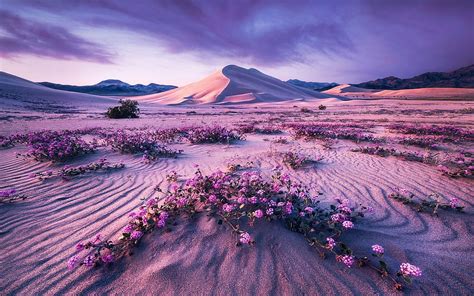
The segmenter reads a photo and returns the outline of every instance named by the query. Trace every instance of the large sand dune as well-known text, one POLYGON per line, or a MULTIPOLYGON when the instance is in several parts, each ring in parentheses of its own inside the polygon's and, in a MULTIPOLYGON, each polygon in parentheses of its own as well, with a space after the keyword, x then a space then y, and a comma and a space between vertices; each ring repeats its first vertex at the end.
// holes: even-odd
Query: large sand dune
POLYGON ((330 98, 331 96, 295 86, 265 74, 255 69, 246 69, 233 65, 229 65, 215 72, 202 80, 162 93, 139 97, 135 98, 140 101, 153 102, 164 104, 215 104, 273 102, 278 102, 294 100, 311 100, 321 98, 330 98))
POLYGON ((7 110, 17 109, 24 110, 26 109, 31 110, 53 112, 71 110, 78 108, 85 109, 92 109, 96 107, 103 109, 107 106, 112 105, 118 100, 114 98, 92 95, 52 89, 33 82, 4 72, 0 72, 0 108, 7 110))
POLYGON ((347 84, 340 85, 322 92, 331 95, 335 95, 355 99, 382 99, 386 98, 391 99, 427 99, 472 100, 474 99, 474 89, 470 88, 423 88, 413 89, 391 90, 383 90, 367 89, 354 86, 347 84))

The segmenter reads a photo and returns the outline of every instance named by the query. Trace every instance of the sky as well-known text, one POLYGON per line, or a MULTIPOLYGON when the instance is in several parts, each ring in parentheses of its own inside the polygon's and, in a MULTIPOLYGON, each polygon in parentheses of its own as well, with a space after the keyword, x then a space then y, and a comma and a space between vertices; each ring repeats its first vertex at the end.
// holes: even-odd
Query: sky
POLYGON ((106 79, 119 79, 129 83, 152 83, 171 84, 180 86, 197 80, 230 63, 248 68, 252 67, 283 80, 294 78, 309 81, 349 83, 356 83, 392 75, 405 78, 429 71, 450 71, 474 63, 474 1, 468 0, 348 0, 344 1, 274 0, 204 0, 200 1, 182 0, 159 1, 143 0, 126 1, 92 0, 71 1, 65 0, 2 0, 0 4, 0 70, 37 82, 44 81, 77 85, 90 85, 106 79))

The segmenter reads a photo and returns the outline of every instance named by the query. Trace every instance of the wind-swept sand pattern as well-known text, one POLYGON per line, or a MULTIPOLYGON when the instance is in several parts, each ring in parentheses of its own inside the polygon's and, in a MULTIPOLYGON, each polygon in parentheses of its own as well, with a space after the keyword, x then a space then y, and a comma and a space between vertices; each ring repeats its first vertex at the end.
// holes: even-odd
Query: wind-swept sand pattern
MULTIPOLYGON (((373 243, 385 246, 388 263, 410 262, 422 268, 424 274, 405 290, 409 294, 447 294, 468 295, 474 291, 474 280, 468 271, 474 268, 472 237, 474 187, 471 179, 453 179, 443 176, 432 166, 351 152, 356 143, 340 140, 330 149, 325 149, 319 141, 294 140, 286 132, 280 135, 251 134, 243 141, 230 145, 209 144, 195 145, 184 143, 171 145, 185 151, 176 159, 162 159, 146 165, 139 156, 122 155, 101 147, 98 153, 83 157, 69 164, 87 163, 105 156, 111 161, 124 161, 126 169, 107 173, 99 173, 76 178, 70 181, 48 180, 41 182, 28 176, 32 173, 44 171, 51 168, 47 163, 39 163, 15 157, 15 153, 24 151, 26 147, 20 146, 0 151, 1 188, 15 188, 29 197, 23 201, 0 205, 0 242, 2 246, 0 272, 2 276, 0 288, 5 294, 186 294, 192 293, 225 295, 232 294, 393 294, 393 287, 374 272, 356 267, 348 270, 331 258, 322 260, 300 234, 291 232, 280 224, 260 222, 251 230, 257 244, 252 247, 237 247, 231 234, 204 214, 192 221, 181 219, 171 233, 146 235, 133 255, 110 266, 91 270, 83 269, 68 271, 65 263, 72 254, 75 244, 93 237, 98 233, 114 240, 127 222, 127 215, 149 198, 158 194, 152 189, 158 185, 165 190, 169 185, 164 176, 176 170, 182 179, 193 176, 196 163, 206 174, 219 169, 225 170, 228 163, 253 161, 255 168, 267 173, 282 161, 270 155, 269 151, 285 151, 293 147, 314 158, 322 156, 324 160, 299 170, 292 170, 284 166, 294 178, 312 187, 314 192, 320 191, 323 204, 333 202, 335 198, 342 197, 374 207, 374 213, 357 222, 355 229, 347 232, 342 238, 356 251, 367 252, 373 243), (435 192, 446 198, 456 197, 468 208, 464 214, 441 212, 439 219, 425 213, 418 213, 386 197, 398 186, 422 196, 435 192), (278 137, 288 138, 290 144, 276 144, 270 141, 278 137)), ((73 117, 47 121, 60 128, 102 126, 179 126, 215 121, 227 126, 260 118, 275 118, 275 124, 302 119, 299 109, 288 112, 291 106, 275 109, 265 115, 237 109, 236 114, 212 114, 211 109, 197 110, 208 115, 189 116, 177 108, 172 120, 159 121, 159 117, 146 117, 138 120, 112 121, 101 119, 78 120, 73 117)), ((364 118, 364 114, 346 114, 343 106, 335 102, 331 113, 309 114, 303 120, 314 121, 330 117, 364 118)), ((42 125, 18 120, 2 124, 10 132, 39 129, 42 125)), ((446 115, 420 115, 418 121, 452 120, 448 109, 446 115)), ((412 116, 385 115, 390 121, 409 120, 412 116)), ((450 108, 460 109, 466 106, 451 103, 450 108)), ((472 121, 464 120, 461 124, 472 128, 472 121)), ((385 134, 385 123, 381 121, 380 133, 385 134)), ((447 105, 432 105, 442 109, 447 105)), ((377 111, 385 105, 375 105, 377 111)))

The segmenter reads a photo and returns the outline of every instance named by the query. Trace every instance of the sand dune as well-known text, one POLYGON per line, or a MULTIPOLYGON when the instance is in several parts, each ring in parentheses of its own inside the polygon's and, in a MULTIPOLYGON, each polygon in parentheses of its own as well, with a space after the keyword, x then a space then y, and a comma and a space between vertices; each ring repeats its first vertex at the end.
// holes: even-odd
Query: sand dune
POLYGON ((116 103, 118 99, 107 97, 91 95, 52 89, 4 72, 0 72, 0 108, 7 110, 17 109, 24 110, 30 110, 52 112, 62 111, 63 112, 77 110, 78 108, 85 109, 91 109, 98 108, 103 109, 116 103))
POLYGON ((319 98, 329 98, 331 96, 292 85, 263 73, 255 69, 246 69, 233 65, 228 65, 205 78, 197 82, 162 93, 139 97, 134 98, 140 101, 172 105, 181 104, 227 104, 248 103, 277 102, 295 100, 311 100, 319 98))
POLYGON ((447 99, 451 100, 455 99, 464 100, 470 100, 474 99, 474 89, 466 88, 424 88, 414 89, 392 90, 380 90, 360 88, 347 84, 343 84, 325 91, 322 93, 356 99, 380 99, 384 98, 395 99, 447 99))

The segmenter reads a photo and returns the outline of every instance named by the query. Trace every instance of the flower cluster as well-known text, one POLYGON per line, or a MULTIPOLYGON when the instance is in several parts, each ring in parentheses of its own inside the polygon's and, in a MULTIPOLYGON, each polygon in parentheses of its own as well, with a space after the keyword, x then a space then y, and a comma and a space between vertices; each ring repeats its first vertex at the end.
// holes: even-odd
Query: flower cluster
POLYGON ((26 196, 18 193, 16 189, 8 189, 0 191, 0 203, 7 203, 16 201, 22 199, 26 199, 26 196))
POLYGON ((418 198, 412 193, 407 190, 403 189, 397 189, 396 192, 389 194, 389 197, 419 212, 430 212, 434 215, 438 216, 438 209, 448 210, 452 209, 459 212, 463 212, 465 206, 461 206, 457 198, 453 198, 448 202, 442 202, 442 198, 437 194, 432 194, 425 198, 418 198))
POLYGON ((153 133, 139 132, 130 133, 123 130, 121 130, 104 135, 104 142, 114 150, 127 154, 135 154, 142 153, 144 161, 150 162, 162 157, 175 157, 183 151, 179 150, 174 150, 164 145, 157 142, 153 133))
POLYGON ((442 172, 443 175, 454 178, 464 177, 465 178, 471 178, 474 174, 474 159, 471 153, 464 153, 464 155, 460 155, 448 158, 443 161, 438 165, 438 169, 442 172))
POLYGON ((65 130, 60 132, 54 131, 47 131, 31 133, 26 135, 18 136, 17 141, 22 141, 27 143, 31 149, 25 154, 18 154, 21 156, 31 157, 38 161, 51 161, 55 162, 60 161, 66 161, 74 157, 94 152, 98 146, 95 141, 89 143, 83 140, 79 135, 72 131, 65 130))
MULTIPOLYGON (((302 234, 308 242, 322 252, 328 251, 334 254, 337 261, 342 262, 346 267, 351 267, 357 262, 359 266, 368 266, 389 276, 388 267, 375 267, 366 256, 357 256, 343 243, 337 240, 344 232, 353 227, 356 217, 363 217, 368 208, 352 206, 350 201, 336 199, 338 203, 329 207, 322 207, 319 203, 318 198, 310 194, 309 189, 299 183, 294 182, 289 176, 276 169, 271 178, 264 177, 260 173, 246 171, 238 175, 219 171, 206 176, 198 169, 193 177, 171 188, 160 201, 156 198, 151 198, 137 210, 128 215, 129 221, 117 241, 102 240, 100 236, 89 242, 80 244, 75 248, 77 253, 66 263, 70 269, 80 265, 90 267, 108 264, 131 252, 133 247, 139 243, 147 233, 170 228, 178 217, 191 217, 202 212, 215 219, 218 225, 226 224, 237 237, 237 245, 253 245, 255 241, 249 231, 245 230, 244 224, 251 226, 260 221, 282 221, 291 230, 302 234), (89 251, 85 254, 80 254, 85 250, 89 251)), ((390 277, 398 286, 402 287, 396 280, 390 277)), ((403 274, 407 277, 414 274, 403 274)), ((379 246, 379 254, 383 248, 379 246)))
POLYGON ((206 126, 200 127, 189 128, 185 136, 192 144, 217 143, 225 143, 229 144, 235 141, 239 140, 243 140, 243 136, 234 130, 230 130, 224 127, 218 126, 206 126))
POLYGON ((439 138, 433 136, 415 137, 409 136, 411 137, 402 137, 397 140, 399 144, 415 146, 423 148, 434 149, 432 150, 437 149, 439 148, 439 144, 438 144, 440 140, 439 138))
POLYGON ((422 154, 414 152, 404 151, 400 151, 393 148, 387 148, 380 146, 368 146, 366 147, 361 147, 355 148, 350 151, 354 152, 358 152, 383 157, 393 156, 402 159, 406 161, 410 161, 426 163, 431 164, 435 163, 435 159, 428 153, 422 154))
POLYGON ((88 164, 77 166, 65 166, 57 171, 52 171, 50 170, 45 172, 35 173, 30 176, 35 177, 41 180, 49 179, 50 178, 59 177, 65 180, 69 180, 72 177, 85 174, 94 171, 107 171, 119 169, 126 167, 123 163, 112 163, 108 162, 104 157, 95 162, 92 162, 88 164))
POLYGON ((377 138, 372 135, 367 133, 367 129, 369 126, 361 124, 349 124, 327 123, 309 123, 289 124, 285 126, 290 128, 295 138, 302 138, 307 140, 312 139, 345 139, 357 142, 383 142, 384 138, 377 138))
POLYGON ((421 136, 426 135, 436 135, 445 136, 444 140, 446 141, 450 140, 455 142, 468 140, 470 141, 474 140, 474 130, 460 128, 448 125, 427 125, 411 124, 405 123, 403 124, 393 124, 388 127, 391 130, 399 133, 408 134, 412 134, 421 136))
POLYGON ((273 140, 272 139, 272 143, 281 144, 289 144, 289 143, 288 139, 281 137, 279 137, 277 138, 273 140))

